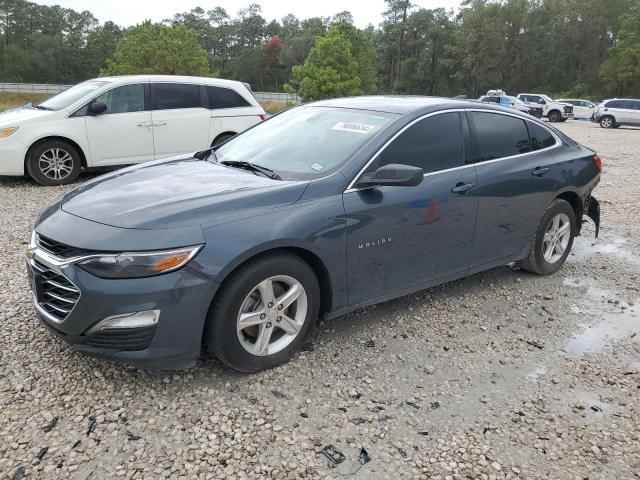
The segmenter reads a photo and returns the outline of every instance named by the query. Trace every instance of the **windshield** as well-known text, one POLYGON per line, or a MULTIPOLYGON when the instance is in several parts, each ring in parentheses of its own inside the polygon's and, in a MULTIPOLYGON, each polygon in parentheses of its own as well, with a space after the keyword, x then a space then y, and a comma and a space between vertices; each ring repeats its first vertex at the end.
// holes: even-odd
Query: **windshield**
POLYGON ((40 107, 44 107, 45 109, 56 110, 60 110, 68 107, 77 101, 101 87, 109 83, 106 81, 87 81, 72 87, 38 105, 40 107))
POLYGON ((515 97, 511 96, 507 96, 506 98, 507 98, 513 103, 519 105, 525 105, 525 103, 519 99, 515 97))
POLYGON ((541 95, 541 99, 542 98, 548 102, 554 102, 554 100, 548 96, 544 95, 541 95))
POLYGON ((232 161, 243 161, 269 168, 286 180, 308 180, 322 177, 342 166, 352 155, 372 138, 384 127, 397 118, 395 114, 340 108, 318 107, 297 107, 274 117, 229 141, 216 150, 216 158, 217 162, 232 161))

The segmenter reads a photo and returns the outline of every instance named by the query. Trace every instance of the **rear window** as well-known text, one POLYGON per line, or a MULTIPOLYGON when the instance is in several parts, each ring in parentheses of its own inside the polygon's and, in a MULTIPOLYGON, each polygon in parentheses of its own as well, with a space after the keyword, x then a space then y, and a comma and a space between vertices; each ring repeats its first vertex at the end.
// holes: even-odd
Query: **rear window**
POLYGON ((533 151, 541 150, 555 145, 556 141, 552 134, 547 130, 543 127, 537 124, 531 122, 527 122, 528 129, 531 142, 531 147, 533 151))
POLYGON ((158 110, 195 108, 201 107, 200 90, 199 85, 189 84, 159 83, 154 83, 152 87, 153 109, 158 110))
POLYGON ((208 99, 208 109, 220 109, 244 107, 252 105, 247 100, 234 90, 227 88, 212 86, 207 86, 206 88, 208 99))
POLYGON ((476 162, 480 162, 507 157, 529 152, 531 149, 528 132, 524 120, 511 116, 494 113, 476 112, 471 112, 471 119, 475 128, 477 148, 476 162))

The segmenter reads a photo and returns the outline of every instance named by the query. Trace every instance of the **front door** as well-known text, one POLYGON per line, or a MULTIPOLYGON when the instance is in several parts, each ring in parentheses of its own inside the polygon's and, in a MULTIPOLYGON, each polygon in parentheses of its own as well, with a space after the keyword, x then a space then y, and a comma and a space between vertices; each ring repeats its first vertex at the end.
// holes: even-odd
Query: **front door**
POLYGON ((472 261, 472 267, 484 266, 520 255, 524 256, 541 218, 543 212, 554 196, 558 172, 552 154, 547 150, 555 145, 556 139, 547 129, 537 123, 526 121, 519 117, 492 112, 468 112, 474 140, 474 154, 477 164, 478 185, 472 194, 479 199, 477 224, 472 261))
POLYGON ((116 87, 100 95, 93 101, 107 104, 107 110, 99 115, 85 117, 86 128, 90 154, 90 166, 123 165, 149 161, 154 159, 154 147, 151 112, 145 106, 145 84, 139 83, 116 87))
POLYGON ((165 83, 151 83, 152 118, 153 123, 155 154, 157 159, 180 154, 198 151, 209 147, 210 112, 204 105, 204 96, 199 85, 193 84, 165 83))
POLYGON ((471 256, 477 204, 477 200, 469 194, 477 182, 474 166, 465 166, 465 152, 460 113, 450 112, 426 117, 408 128, 380 153, 364 174, 369 173, 384 165, 393 163, 419 166, 425 170, 424 182, 414 187, 379 187, 348 190, 343 194, 347 225, 348 291, 350 305, 355 305, 411 288, 432 280, 463 272, 468 269, 471 256))

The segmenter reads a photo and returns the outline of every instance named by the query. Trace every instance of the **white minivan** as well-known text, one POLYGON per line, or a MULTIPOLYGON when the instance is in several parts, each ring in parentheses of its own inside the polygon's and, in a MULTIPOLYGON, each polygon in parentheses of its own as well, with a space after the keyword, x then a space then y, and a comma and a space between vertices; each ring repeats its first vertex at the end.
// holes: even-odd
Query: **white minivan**
POLYGON ((203 149, 221 143, 265 118, 265 112, 256 100, 247 84, 235 81, 194 77, 145 75, 96 78, 78 84, 38 105, 19 108, 0 113, 0 175, 18 176, 28 174, 43 185, 59 185, 72 182, 77 178, 82 168, 90 169, 129 165, 203 149))

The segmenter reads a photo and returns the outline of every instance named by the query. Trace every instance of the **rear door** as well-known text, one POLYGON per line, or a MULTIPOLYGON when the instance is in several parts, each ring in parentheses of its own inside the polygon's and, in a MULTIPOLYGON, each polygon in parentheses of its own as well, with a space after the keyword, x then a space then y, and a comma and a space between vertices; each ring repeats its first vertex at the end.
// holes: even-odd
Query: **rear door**
POLYGON ((477 199, 467 193, 477 183, 474 165, 465 166, 465 145, 460 112, 448 112, 426 117, 409 127, 395 138, 375 159, 363 174, 371 173, 384 164, 396 163, 418 166, 426 171, 423 183, 414 187, 381 187, 347 190, 343 196, 347 222, 348 291, 350 304, 357 304, 416 286, 428 281, 467 271, 471 255, 477 203, 477 199))
POLYGON ((556 138, 546 128, 535 122, 526 121, 519 117, 495 112, 471 111, 467 113, 472 133, 478 182, 477 188, 472 192, 479 202, 476 233, 471 264, 472 268, 485 266, 524 255, 544 210, 554 196, 558 172, 550 150, 556 143, 556 138))
MULTIPOLYGON (((107 104, 107 110, 102 114, 93 116, 87 115, 85 119, 91 161, 89 166, 98 166, 131 164, 154 160, 154 140, 152 128, 151 113, 148 107, 148 83, 137 83, 115 87, 103 93, 92 101, 107 104)), ((86 115, 87 105, 73 115, 86 115)))
POLYGON ((209 139, 210 117, 209 111, 205 106, 204 88, 196 84, 164 82, 150 84, 153 129, 154 135, 155 157, 157 159, 179 154, 192 152, 210 147, 209 139))

